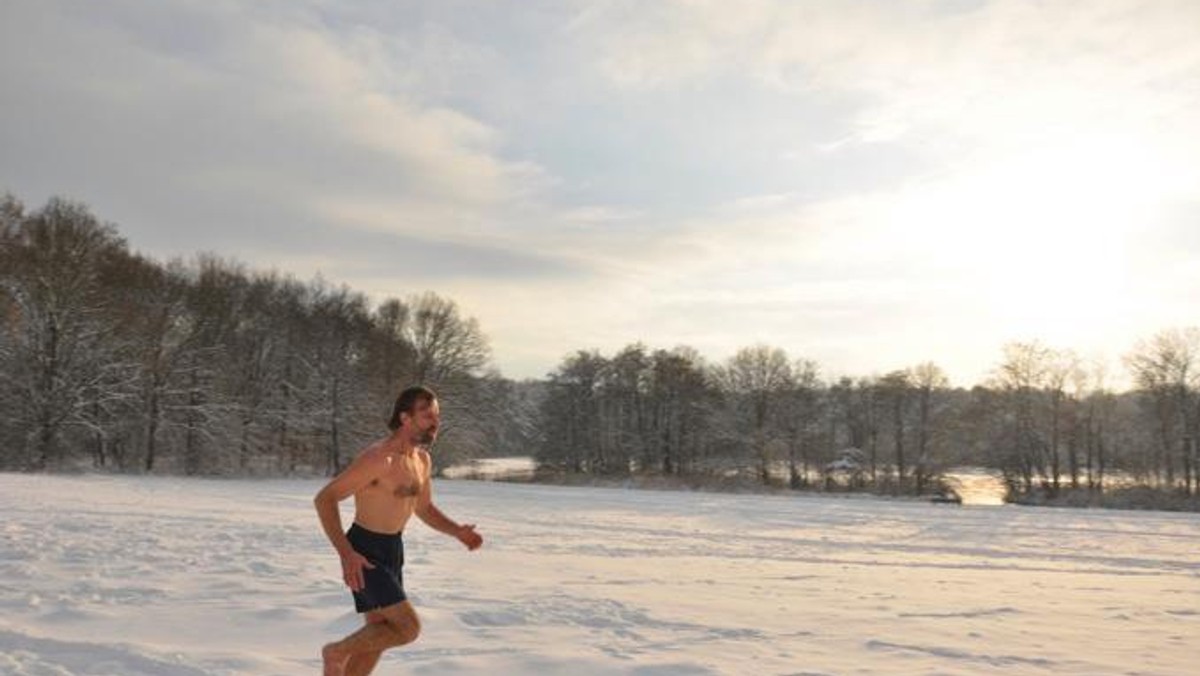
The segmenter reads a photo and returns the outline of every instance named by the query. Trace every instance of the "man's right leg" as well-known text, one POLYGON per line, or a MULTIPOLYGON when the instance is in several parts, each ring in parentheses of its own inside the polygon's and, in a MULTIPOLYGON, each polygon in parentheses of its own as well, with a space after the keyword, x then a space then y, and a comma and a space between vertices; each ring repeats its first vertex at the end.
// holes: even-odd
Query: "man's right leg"
POLYGON ((418 638, 420 631, 420 622, 410 601, 403 602, 367 613, 367 625, 339 642, 326 645, 322 650, 326 676, 340 676, 360 673, 367 674, 376 664, 383 650, 410 643, 418 638), (362 671, 351 671, 351 666, 362 671))

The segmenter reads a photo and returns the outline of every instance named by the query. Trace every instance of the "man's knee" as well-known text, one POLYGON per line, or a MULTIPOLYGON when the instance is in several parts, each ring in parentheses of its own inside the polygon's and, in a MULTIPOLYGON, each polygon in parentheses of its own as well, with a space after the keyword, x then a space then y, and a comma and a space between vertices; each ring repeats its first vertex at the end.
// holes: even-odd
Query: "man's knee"
POLYGON ((397 622, 391 624, 392 628, 396 635, 396 646, 406 645, 417 640, 421 631, 421 627, 420 620, 414 615, 410 615, 397 622))
POLYGON ((415 641, 419 637, 421 630, 421 622, 410 604, 404 603, 397 606, 387 609, 381 613, 386 619, 395 636, 394 646, 406 645, 415 641))

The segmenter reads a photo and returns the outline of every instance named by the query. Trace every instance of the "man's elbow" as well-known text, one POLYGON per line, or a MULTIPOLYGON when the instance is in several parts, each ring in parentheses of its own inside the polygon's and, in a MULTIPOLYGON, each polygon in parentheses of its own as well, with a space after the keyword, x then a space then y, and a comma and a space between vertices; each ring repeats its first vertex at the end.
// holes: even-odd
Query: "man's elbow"
POLYGON ((335 495, 334 496, 327 486, 318 491, 313 500, 314 506, 319 510, 324 506, 337 503, 338 501, 335 495))

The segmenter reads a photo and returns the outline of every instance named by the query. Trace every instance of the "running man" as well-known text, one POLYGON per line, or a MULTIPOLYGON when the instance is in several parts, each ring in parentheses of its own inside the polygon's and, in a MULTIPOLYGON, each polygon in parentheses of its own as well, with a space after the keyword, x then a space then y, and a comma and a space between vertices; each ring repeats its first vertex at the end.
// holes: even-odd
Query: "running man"
POLYGON ((431 500, 431 457, 426 447, 436 439, 440 416, 436 394, 424 387, 410 387, 398 396, 388 425, 393 434, 368 446, 345 470, 323 487, 313 499, 322 527, 340 557, 344 581, 352 591, 357 611, 365 614, 365 626, 341 640, 324 646, 322 653, 325 676, 357 676, 371 673, 384 650, 414 642, 420 633, 420 623, 411 603, 407 600, 402 581, 403 551, 402 532, 413 513, 434 529, 456 538, 470 550, 478 549, 483 541, 472 525, 459 525, 440 511, 431 500), (338 503, 352 495, 356 506, 353 524, 343 533, 338 503))

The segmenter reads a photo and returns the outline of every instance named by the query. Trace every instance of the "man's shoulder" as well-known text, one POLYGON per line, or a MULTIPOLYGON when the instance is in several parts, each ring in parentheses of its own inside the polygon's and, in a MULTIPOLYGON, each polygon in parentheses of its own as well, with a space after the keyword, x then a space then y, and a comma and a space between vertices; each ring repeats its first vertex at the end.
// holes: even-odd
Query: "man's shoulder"
POLYGON ((384 465, 390 463, 390 448, 386 438, 375 442, 369 445, 362 450, 357 457, 357 461, 369 465, 384 465))

